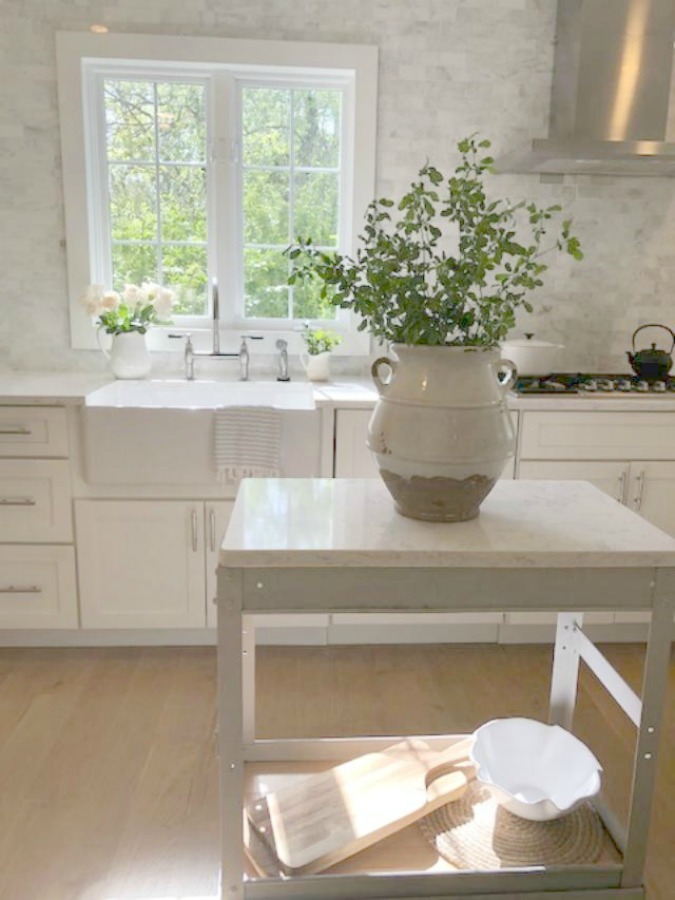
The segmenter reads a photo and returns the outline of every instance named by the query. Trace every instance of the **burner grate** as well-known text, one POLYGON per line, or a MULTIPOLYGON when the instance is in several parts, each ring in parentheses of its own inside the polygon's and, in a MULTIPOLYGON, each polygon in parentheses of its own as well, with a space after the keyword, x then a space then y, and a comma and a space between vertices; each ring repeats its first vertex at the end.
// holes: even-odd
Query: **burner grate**
POLYGON ((669 376, 662 381, 646 381, 631 373, 553 373, 545 376, 522 376, 517 379, 514 389, 517 394, 569 395, 590 393, 608 395, 651 395, 669 393, 675 393, 675 378, 669 376))

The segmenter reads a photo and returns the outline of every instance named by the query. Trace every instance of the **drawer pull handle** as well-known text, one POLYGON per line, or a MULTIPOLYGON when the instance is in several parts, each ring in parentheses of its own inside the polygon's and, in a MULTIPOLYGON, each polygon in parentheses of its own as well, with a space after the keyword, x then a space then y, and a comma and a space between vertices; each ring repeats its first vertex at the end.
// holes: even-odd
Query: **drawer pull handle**
POLYGON ((193 510, 191 513, 191 522, 192 544, 192 548, 193 552, 197 552, 198 548, 197 525, 198 525, 197 518, 197 513, 193 510))
POLYGON ((210 548, 211 552, 215 552, 216 534, 216 525, 215 512, 212 508, 209 512, 210 532, 210 548))
POLYGON ((618 494, 616 498, 618 502, 623 503, 625 502, 626 475, 626 470, 621 472, 621 473, 618 479, 618 494))
POLYGON ((24 426, 16 426, 0 427, 0 435, 16 435, 27 436, 32 434, 32 430, 24 426))
POLYGON ((634 498, 634 508, 636 511, 640 511, 642 504, 642 499, 645 475, 643 470, 637 474, 635 481, 636 492, 634 498))
POLYGON ((8 594, 21 593, 41 593, 43 589, 38 586, 34 585, 26 587, 16 587, 12 585, 6 587, 0 587, 0 593, 8 594))
POLYGON ((0 506, 36 506, 36 500, 29 497, 0 497, 0 506))

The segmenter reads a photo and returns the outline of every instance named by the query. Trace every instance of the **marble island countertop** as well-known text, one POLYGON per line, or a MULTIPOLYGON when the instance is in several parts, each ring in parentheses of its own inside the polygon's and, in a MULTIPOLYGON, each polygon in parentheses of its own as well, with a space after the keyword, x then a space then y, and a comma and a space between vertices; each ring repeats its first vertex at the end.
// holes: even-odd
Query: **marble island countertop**
POLYGON ((675 540, 591 485, 581 481, 499 481, 483 503, 478 518, 461 523, 432 523, 408 519, 397 513, 387 489, 379 479, 252 479, 243 481, 220 553, 220 565, 231 567, 460 567, 532 568, 675 566, 675 540), (273 520, 265 513, 272 507, 277 511, 273 520))

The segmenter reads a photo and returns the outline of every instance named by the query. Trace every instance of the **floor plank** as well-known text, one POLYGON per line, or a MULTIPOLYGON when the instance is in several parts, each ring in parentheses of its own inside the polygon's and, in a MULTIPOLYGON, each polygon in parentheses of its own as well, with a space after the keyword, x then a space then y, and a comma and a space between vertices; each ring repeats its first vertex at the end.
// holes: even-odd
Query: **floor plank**
MULTIPOLYGON (((213 648, 92 648, 84 649, 0 649, 0 900, 213 900, 218 874, 218 823, 215 730, 216 664, 213 648)), ((259 737, 308 737, 469 731, 490 718, 509 715, 546 716, 552 648, 544 646, 412 646, 259 648, 257 659, 259 737)), ((626 807, 633 729, 587 670, 583 669, 575 729, 603 761, 608 795, 617 809, 626 807)), ((675 826, 675 668, 673 664, 659 765, 647 875, 649 900, 670 900, 673 896, 675 826)), ((643 657, 640 646, 603 647, 626 680, 639 692, 643 657)), ((439 867, 439 862, 413 829, 405 839, 427 868, 439 867)), ((369 850, 375 869, 378 856, 369 850)))

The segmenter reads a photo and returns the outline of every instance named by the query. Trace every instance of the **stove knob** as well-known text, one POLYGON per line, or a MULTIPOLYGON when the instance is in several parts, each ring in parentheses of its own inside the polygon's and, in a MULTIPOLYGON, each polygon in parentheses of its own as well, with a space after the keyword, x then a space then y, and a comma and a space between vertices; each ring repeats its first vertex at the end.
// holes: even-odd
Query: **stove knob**
POLYGON ((655 392, 666 392, 666 385, 664 381, 655 381, 652 386, 652 390, 655 392))
POLYGON ((580 385, 580 387, 583 386, 585 390, 594 391, 598 390, 598 382, 594 379, 589 379, 580 385))
POLYGON ((636 383, 635 388, 637 391, 644 392, 649 392, 649 386, 647 382, 643 380, 641 380, 636 383))
POLYGON ((614 391, 615 387, 614 381, 610 379, 601 379, 597 381, 599 390, 607 392, 614 391))
POLYGON ((619 379, 616 384, 616 388, 620 391, 631 392, 631 382, 626 379, 619 379))

